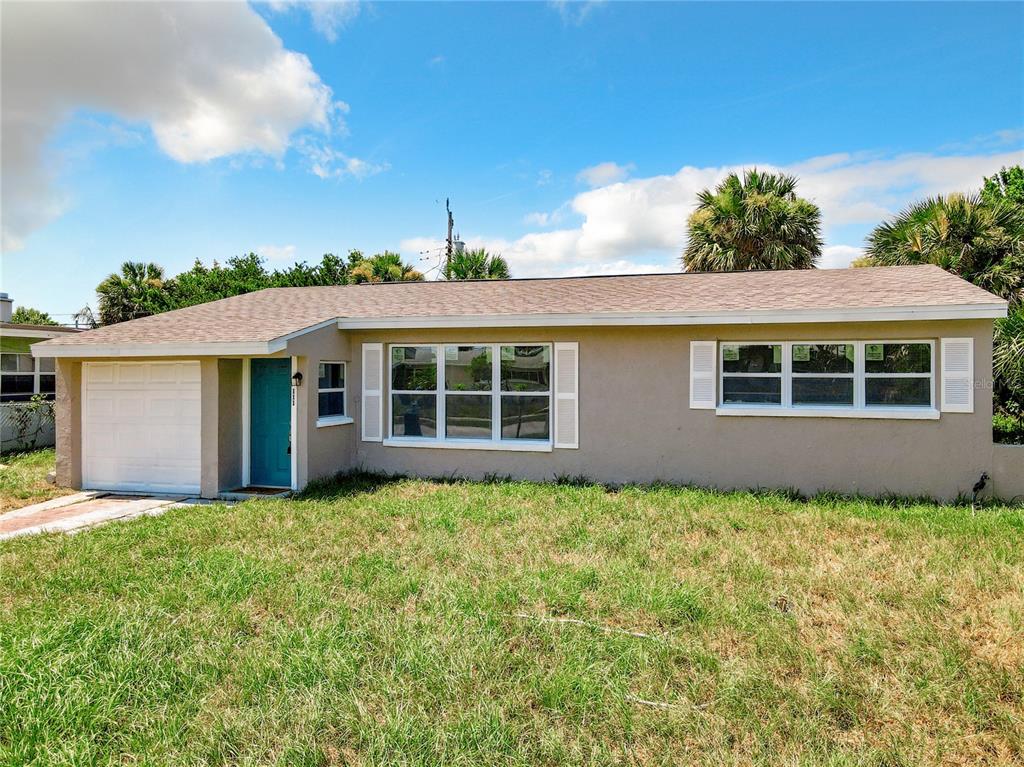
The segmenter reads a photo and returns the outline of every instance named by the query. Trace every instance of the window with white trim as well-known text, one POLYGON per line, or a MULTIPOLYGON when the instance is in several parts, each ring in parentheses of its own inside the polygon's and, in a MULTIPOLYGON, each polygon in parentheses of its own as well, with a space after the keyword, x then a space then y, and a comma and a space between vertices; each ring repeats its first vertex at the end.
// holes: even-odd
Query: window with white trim
POLYGON ((321 361, 318 365, 318 420, 324 420, 334 418, 341 418, 346 416, 346 377, 347 367, 345 362, 321 361))
POLYGON ((392 439, 429 440, 458 443, 470 441, 494 443, 550 443, 551 433, 551 344, 472 343, 468 344, 395 345, 390 348, 390 368, 391 402, 390 433, 392 439))
POLYGON ((868 411, 934 409, 934 341, 846 341, 802 342, 723 343, 719 344, 720 407, 783 409, 819 408, 868 411))
POLYGON ((34 394, 41 394, 47 399, 55 399, 55 362, 53 358, 35 358, 29 353, 1 353, 0 358, 0 402, 8 402, 29 401, 34 394))

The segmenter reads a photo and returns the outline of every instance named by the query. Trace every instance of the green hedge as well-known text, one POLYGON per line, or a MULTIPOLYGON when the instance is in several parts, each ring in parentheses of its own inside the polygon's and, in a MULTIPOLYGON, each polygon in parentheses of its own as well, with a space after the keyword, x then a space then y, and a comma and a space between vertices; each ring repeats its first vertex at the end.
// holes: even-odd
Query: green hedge
POLYGON ((1024 445, 1024 417, 1007 413, 996 413, 993 417, 993 438, 994 442, 1006 444, 1019 444, 1024 445))

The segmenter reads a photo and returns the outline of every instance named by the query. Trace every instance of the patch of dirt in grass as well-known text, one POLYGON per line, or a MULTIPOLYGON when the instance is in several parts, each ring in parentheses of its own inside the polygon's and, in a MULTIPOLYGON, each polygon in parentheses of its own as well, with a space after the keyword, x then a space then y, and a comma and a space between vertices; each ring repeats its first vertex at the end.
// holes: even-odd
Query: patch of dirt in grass
POLYGON ((73 489, 58 487, 47 482, 47 474, 55 469, 55 453, 53 449, 45 449, 25 453, 0 455, 0 465, 4 465, 0 472, 0 513, 75 492, 73 489))

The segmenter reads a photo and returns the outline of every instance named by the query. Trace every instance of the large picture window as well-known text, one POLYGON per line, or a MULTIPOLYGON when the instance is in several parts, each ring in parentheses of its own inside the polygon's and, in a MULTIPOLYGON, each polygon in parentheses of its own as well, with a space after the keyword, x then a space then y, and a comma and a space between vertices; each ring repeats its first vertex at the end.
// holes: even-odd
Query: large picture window
POLYGON ((391 438, 458 443, 549 443, 551 431, 551 346, 547 344, 476 344, 396 345, 390 348, 391 370, 391 438))
POLYGON ((719 355, 721 387, 720 407, 726 410, 733 408, 858 410, 883 412, 887 409, 909 410, 934 408, 934 346, 932 341, 869 341, 847 342, 809 342, 721 343, 719 355))
POLYGON ((53 399, 55 395, 55 362, 53 358, 35 358, 29 353, 1 353, 0 358, 0 402, 9 402, 28 401, 37 393, 48 399, 53 399))

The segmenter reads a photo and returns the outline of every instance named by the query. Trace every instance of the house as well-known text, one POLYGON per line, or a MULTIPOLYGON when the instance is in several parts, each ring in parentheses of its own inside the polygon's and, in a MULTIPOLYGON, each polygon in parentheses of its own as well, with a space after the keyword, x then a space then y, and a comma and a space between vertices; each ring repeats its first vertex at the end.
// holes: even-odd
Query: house
POLYGON ((132 491, 217 494, 251 486, 300 489, 314 479, 353 469, 421 475, 508 476, 541 480, 578 475, 611 483, 666 481, 729 488, 776 487, 872 494, 925 494, 944 499, 968 493, 984 471, 991 475, 990 489, 1006 497, 1024 493, 1024 452, 1002 453, 991 443, 991 360, 993 319, 1006 315, 1006 302, 935 266, 887 268, 409 283, 270 289, 35 344, 33 353, 57 358, 58 482, 74 487, 132 491))
POLYGON ((63 337, 79 332, 74 328, 10 323, 14 303, 7 293, 0 293, 0 452, 54 445, 54 426, 52 418, 26 406, 35 394, 51 400, 56 392, 54 359, 46 357, 33 357, 30 345, 44 340, 63 337))

